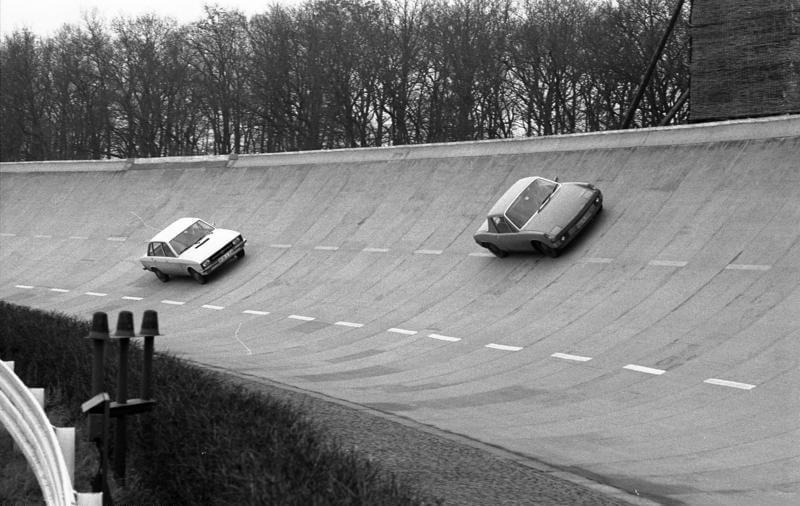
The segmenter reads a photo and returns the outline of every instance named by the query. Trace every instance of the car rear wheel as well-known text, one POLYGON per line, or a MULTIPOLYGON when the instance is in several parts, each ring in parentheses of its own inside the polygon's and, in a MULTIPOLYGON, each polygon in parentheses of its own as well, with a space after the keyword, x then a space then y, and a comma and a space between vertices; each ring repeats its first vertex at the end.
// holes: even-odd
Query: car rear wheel
POLYGON ((500 258, 506 257, 508 254, 506 251, 502 250, 497 246, 493 244, 489 243, 488 242, 485 246, 491 253, 500 258))
POLYGON ((193 269, 189 269, 189 273, 192 278, 200 284, 205 284, 207 279, 206 280, 206 276, 203 275, 193 269))
POLYGON ((535 249, 541 253, 552 258, 557 258, 560 254, 560 250, 551 247, 545 243, 539 242, 534 241, 532 244, 535 249))
POLYGON ((159 270, 154 268, 152 271, 160 281, 165 282, 169 281, 170 277, 166 274, 159 270))

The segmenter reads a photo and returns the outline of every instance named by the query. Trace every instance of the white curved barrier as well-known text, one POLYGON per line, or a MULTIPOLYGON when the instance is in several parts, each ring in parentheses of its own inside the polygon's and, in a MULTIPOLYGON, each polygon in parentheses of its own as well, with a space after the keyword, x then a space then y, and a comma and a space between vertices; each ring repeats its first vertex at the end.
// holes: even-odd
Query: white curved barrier
MULTIPOLYGON (((0 361, 0 420, 26 457, 39 483, 45 500, 48 505, 76 505, 78 499, 73 489, 71 476, 56 434, 38 400, 5 362, 0 361)), ((74 431, 72 438, 74 446, 74 431)))

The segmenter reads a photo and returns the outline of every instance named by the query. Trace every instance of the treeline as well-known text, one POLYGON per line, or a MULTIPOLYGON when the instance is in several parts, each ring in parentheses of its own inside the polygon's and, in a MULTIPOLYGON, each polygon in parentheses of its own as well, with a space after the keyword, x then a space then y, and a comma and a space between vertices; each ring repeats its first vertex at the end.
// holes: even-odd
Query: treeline
MULTIPOLYGON (((41 39, 23 28, 0 41, 0 157, 1 161, 117 158, 266 152, 407 144, 546 135, 618 128, 671 15, 674 0, 309 0, 295 9, 275 5, 248 19, 242 12, 207 4, 203 18, 186 26, 156 15, 115 19, 109 23, 89 13, 79 26, 66 24, 54 35, 41 39)), ((689 43, 688 14, 684 12, 634 118, 637 126, 658 125, 688 86, 689 43)), ((681 110, 674 121, 686 121, 686 112, 681 110)))

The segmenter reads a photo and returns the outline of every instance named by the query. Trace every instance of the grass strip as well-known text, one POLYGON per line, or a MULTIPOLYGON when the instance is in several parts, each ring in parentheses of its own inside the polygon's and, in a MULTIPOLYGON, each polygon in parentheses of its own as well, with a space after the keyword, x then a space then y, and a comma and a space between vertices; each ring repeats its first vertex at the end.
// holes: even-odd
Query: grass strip
MULTIPOLYGON (((168 354, 158 353, 153 366, 154 397, 158 403, 153 412, 128 418, 128 470, 124 488, 112 480, 111 487, 115 504, 294 504, 301 505, 344 504, 418 505, 442 503, 438 499, 422 496, 400 482, 377 463, 340 447, 298 407, 225 381, 219 374, 197 367, 168 354)), ((15 370, 26 385, 46 388, 48 414, 55 425, 76 426, 79 439, 75 489, 88 492, 97 467, 96 448, 85 440, 86 422, 79 405, 90 397, 92 343, 87 338, 90 323, 64 314, 44 312, 0 301, 0 359, 15 361, 15 370)), ((13 457, 0 463, 0 482, 0 502, 24 503, 37 501, 35 480, 19 472, 21 453, 6 450, 12 446, 8 434, 0 434, 0 452, 13 457)), ((113 400, 116 389, 118 351, 116 342, 110 342, 106 350, 105 385, 113 400)), ((141 349, 134 341, 129 356, 129 392, 136 398, 141 378, 141 349)))

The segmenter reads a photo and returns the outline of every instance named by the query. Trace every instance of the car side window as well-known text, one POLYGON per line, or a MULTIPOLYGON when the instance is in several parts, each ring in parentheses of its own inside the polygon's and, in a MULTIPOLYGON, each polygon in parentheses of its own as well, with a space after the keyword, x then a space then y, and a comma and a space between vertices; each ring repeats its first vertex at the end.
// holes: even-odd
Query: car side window
POLYGON ((513 232, 510 226, 503 217, 495 216, 492 219, 495 230, 499 233, 509 233, 513 232))
POLYGON ((164 245, 164 243, 158 242, 154 242, 149 244, 148 251, 149 256, 174 257, 174 255, 171 250, 164 245))

